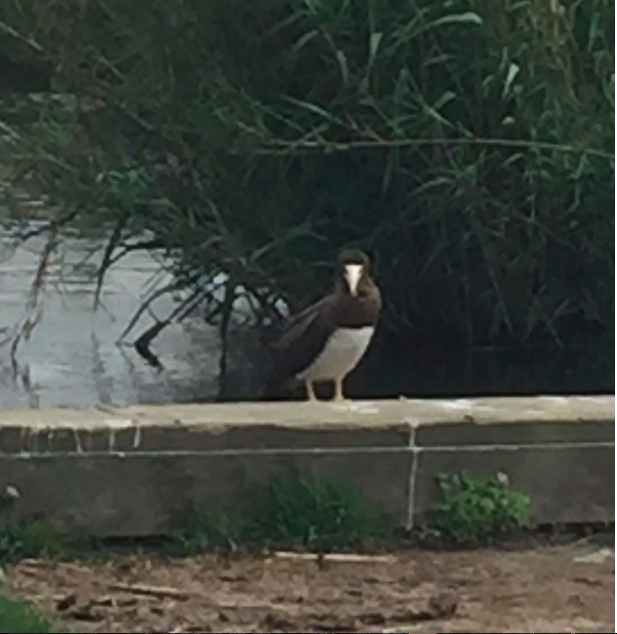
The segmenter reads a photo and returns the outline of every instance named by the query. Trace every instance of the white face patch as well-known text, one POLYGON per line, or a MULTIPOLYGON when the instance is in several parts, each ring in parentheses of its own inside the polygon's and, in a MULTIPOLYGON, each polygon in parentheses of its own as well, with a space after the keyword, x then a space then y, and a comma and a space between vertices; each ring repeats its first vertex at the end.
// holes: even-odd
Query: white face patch
POLYGON ((357 295, 357 288, 362 272, 363 266, 360 264, 346 264, 345 267, 345 277, 347 281, 351 295, 357 295))

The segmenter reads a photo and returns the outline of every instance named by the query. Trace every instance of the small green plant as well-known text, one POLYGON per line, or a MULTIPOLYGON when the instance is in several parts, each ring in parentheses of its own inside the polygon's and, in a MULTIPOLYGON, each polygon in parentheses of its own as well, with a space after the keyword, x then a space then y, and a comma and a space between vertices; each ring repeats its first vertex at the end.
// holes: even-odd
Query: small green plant
POLYGON ((67 549, 66 543, 59 531, 52 526, 42 521, 27 521, 23 520, 0 528, 0 563, 9 563, 24 558, 35 558, 39 557, 60 558, 66 555, 67 549))
POLYGON ((384 534, 382 515, 345 482, 331 477, 304 477, 294 470, 289 470, 276 476, 268 486, 256 492, 248 511, 246 537, 249 541, 291 547, 299 546, 324 551, 368 544, 372 540, 384 534))
POLYGON ((529 499, 527 495, 510 489, 508 477, 502 473, 486 478, 473 477, 464 472, 460 474, 440 474, 437 479, 440 492, 440 499, 436 501, 430 511, 428 528, 430 533, 438 537, 455 543, 476 542, 494 536, 507 533, 526 524, 528 519, 529 507, 529 499))
POLYGON ((51 623, 44 618, 29 606, 23 602, 15 600, 0 594, 0 633, 9 632, 20 634, 51 634, 55 631, 51 623))

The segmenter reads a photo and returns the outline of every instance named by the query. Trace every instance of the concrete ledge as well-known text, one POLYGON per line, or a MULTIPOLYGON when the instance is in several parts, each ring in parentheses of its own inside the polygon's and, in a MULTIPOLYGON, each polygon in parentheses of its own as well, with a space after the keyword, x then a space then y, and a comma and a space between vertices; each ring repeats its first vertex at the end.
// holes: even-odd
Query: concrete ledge
POLYGON ((238 507, 256 484, 264 483, 279 470, 292 463, 305 472, 334 474, 346 478, 369 499, 381 505, 396 525, 408 528, 421 522, 436 493, 434 478, 440 472, 468 471, 477 475, 507 472, 514 486, 531 496, 534 522, 614 522, 615 396, 597 397, 555 397, 377 401, 344 403, 250 403, 172 406, 137 406, 121 409, 64 409, 0 411, 0 495, 11 486, 19 492, 18 499, 0 504, 0 523, 39 516, 81 533, 103 536, 152 535, 169 531, 176 516, 192 501, 217 509, 238 507))

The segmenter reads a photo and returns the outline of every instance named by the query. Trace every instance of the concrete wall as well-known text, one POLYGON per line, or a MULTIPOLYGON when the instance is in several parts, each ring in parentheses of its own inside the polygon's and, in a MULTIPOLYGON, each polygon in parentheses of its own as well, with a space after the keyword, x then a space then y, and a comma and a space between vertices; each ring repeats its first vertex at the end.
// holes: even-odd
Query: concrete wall
POLYGON ((347 404, 249 403, 76 410, 72 409, 0 411, 0 499, 0 522, 36 517, 58 522, 71 531, 102 536, 150 535, 168 532, 189 501, 204 504, 212 509, 237 508, 256 484, 264 483, 280 469, 291 463, 312 474, 328 473, 346 478, 371 500, 381 505, 398 527, 410 527, 420 522, 436 493, 434 478, 438 473, 465 470, 475 474, 507 473, 514 487, 530 495, 534 522, 614 522, 615 404, 613 396, 351 402, 347 404))

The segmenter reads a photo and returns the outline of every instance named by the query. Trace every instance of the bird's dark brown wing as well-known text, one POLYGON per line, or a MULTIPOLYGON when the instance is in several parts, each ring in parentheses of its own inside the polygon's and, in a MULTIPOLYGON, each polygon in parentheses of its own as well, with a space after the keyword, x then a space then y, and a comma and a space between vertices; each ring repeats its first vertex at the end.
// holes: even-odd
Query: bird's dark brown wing
POLYGON ((276 337, 268 343, 272 354, 272 363, 267 382, 266 391, 275 388, 308 366, 322 350, 334 328, 335 321, 336 301, 334 295, 328 295, 321 300, 286 320, 278 332, 276 337))

